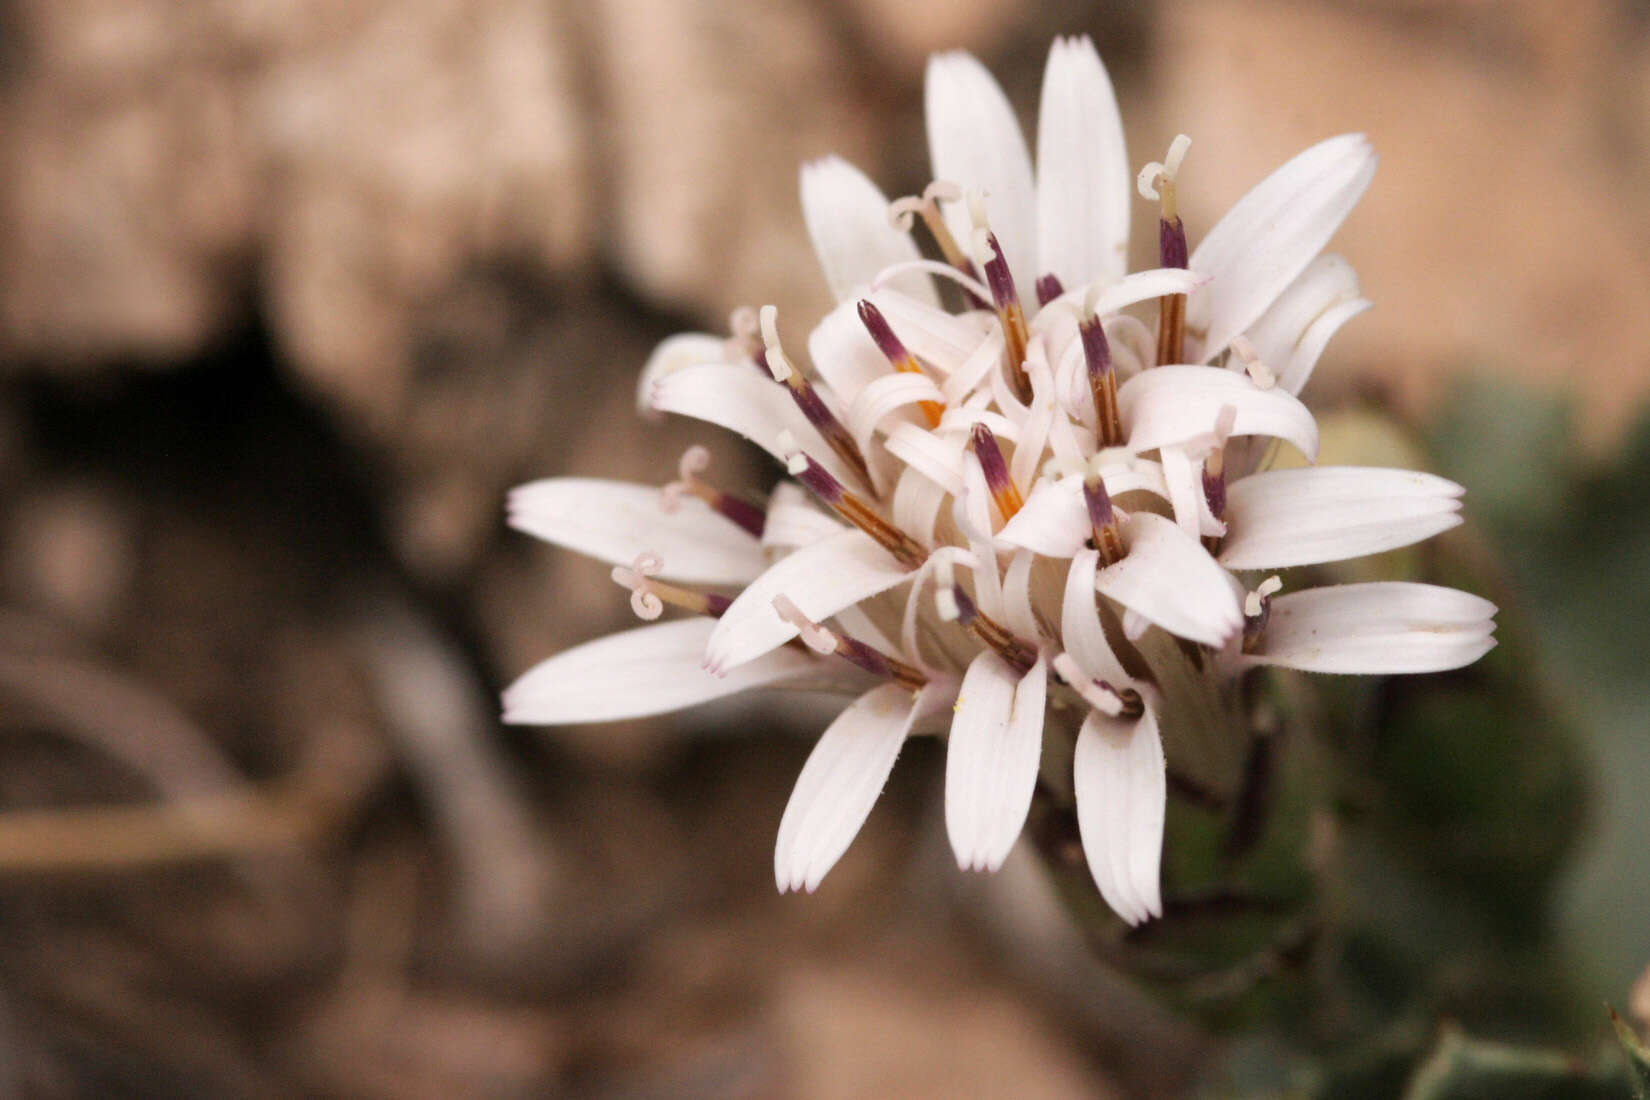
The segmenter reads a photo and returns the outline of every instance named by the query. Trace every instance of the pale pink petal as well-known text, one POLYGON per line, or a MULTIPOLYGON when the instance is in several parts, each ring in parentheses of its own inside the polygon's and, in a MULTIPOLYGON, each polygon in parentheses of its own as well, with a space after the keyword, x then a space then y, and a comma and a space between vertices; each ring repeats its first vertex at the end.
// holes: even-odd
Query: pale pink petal
POLYGON ((947 749, 945 811, 948 834, 959 865, 965 870, 998 871, 1022 830, 1034 792, 1040 755, 1047 685, 1047 664, 1041 657, 1027 673, 1019 675, 992 652, 983 652, 971 662, 959 693, 947 749))
POLYGON ((1214 517, 1209 506, 1203 479, 1203 461, 1201 457, 1194 459, 1184 445, 1164 445, 1159 451, 1163 475, 1175 520, 1184 531, 1195 536, 1219 536, 1225 534, 1226 524, 1214 517))
POLYGON ((1450 588, 1410 582, 1373 582, 1316 588, 1274 597, 1257 652, 1248 656, 1249 663, 1277 665, 1317 672, 1360 674, 1391 674, 1442 671, 1467 666, 1492 648, 1495 606, 1482 598, 1450 588))
POLYGON ((1377 157, 1364 134, 1347 134, 1319 143, 1293 158, 1243 197, 1207 234, 1190 257, 1189 268, 1213 276, 1213 284, 1191 297, 1187 306, 1187 323, 1202 336, 1202 358, 1213 358, 1258 319, 1325 246, 1365 192, 1374 174, 1377 157))
POLYGON ((1082 550, 1092 531, 1082 494, 1082 478, 1067 477, 1056 480, 1040 480, 1035 483, 1023 506, 1003 527, 997 536, 1003 542, 1022 547, 1048 557, 1068 558, 1082 550))
POLYGON ((850 405, 865 385, 892 372, 892 367, 870 337, 858 315, 858 298, 841 303, 827 314, 811 332, 808 341, 809 356, 815 368, 842 404, 850 405))
POLYGON ((947 491, 915 469, 909 467, 900 474, 896 484, 891 511, 893 521, 898 528, 927 545, 934 541, 934 530, 941 510, 948 496, 947 491))
POLYGON ((1195 538, 1182 531, 1171 519, 1144 512, 1133 514, 1123 528, 1128 552, 1122 561, 1098 570, 1096 589, 1174 635, 1218 647, 1243 626, 1243 612, 1226 573, 1195 538))
POLYGON ((942 374, 950 375, 970 359, 995 323, 985 314, 953 314, 891 288, 881 288, 868 295, 868 300, 882 312, 890 327, 912 354, 942 374))
MULTIPOLYGON (((847 301, 872 281, 883 268, 920 258, 913 239, 890 223, 887 198, 863 172, 840 157, 830 156, 805 164, 801 172, 801 197, 805 223, 828 284, 838 301, 847 301)), ((937 302, 930 278, 916 273, 897 277, 892 284, 905 293, 930 302, 937 302)))
POLYGON ((797 647, 776 650, 735 670, 723 678, 702 669, 703 653, 715 623, 708 618, 692 618, 648 625, 588 642, 543 661, 518 678, 505 692, 503 721, 514 724, 557 725, 612 721, 661 714, 762 687, 798 682, 854 682, 849 669, 838 668, 797 647))
POLYGON ((1005 343, 1000 326, 993 326, 992 330, 977 344, 975 348, 945 380, 941 387, 947 403, 960 402, 967 398, 987 375, 1000 364, 1004 353, 1005 343))
POLYGON ((751 366, 705 365, 685 368, 664 376, 654 387, 652 402, 656 409, 710 422, 748 438, 783 463, 788 456, 780 440, 788 431, 798 446, 840 481, 852 487, 859 481, 849 472, 796 405, 785 387, 751 366))
MULTIPOLYGON (((983 546, 989 543, 995 530, 993 523, 993 499, 981 468, 977 462, 969 461, 961 469, 963 491, 954 499, 953 520, 970 537, 971 545, 977 541, 983 546)), ((995 616, 996 612, 988 608, 987 613, 995 616)))
POLYGON ((849 606, 901 583, 913 572, 860 530, 849 529, 802 548, 774 564, 745 588, 717 623, 705 650, 705 664, 716 673, 725 673, 780 646, 799 634, 797 627, 779 616, 772 606, 775 596, 787 596, 807 617, 819 623, 849 606))
POLYGON ((780 891, 800 890, 813 891, 856 836, 886 782, 905 739, 920 711, 921 699, 896 684, 884 684, 861 696, 829 725, 806 762, 784 812, 775 849, 775 878, 780 891))
POLYGON ((1059 317, 1074 317, 1086 303, 1094 314, 1104 318, 1130 305, 1169 294, 1189 294, 1210 282, 1210 277, 1199 272, 1180 268, 1153 268, 1129 274, 1106 286, 1090 299, 1092 286, 1067 284, 1064 293, 1039 311, 1032 323, 1034 329, 1042 331, 1059 317))
POLYGON ((938 435, 911 424, 896 424, 887 437, 886 444, 888 451, 921 475, 951 494, 961 493, 966 437, 960 434, 938 435))
POLYGON ((1324 253, 1313 260, 1245 334, 1259 358, 1276 373, 1279 387, 1298 395, 1334 329, 1371 304, 1362 298, 1357 273, 1342 256, 1324 253), (1332 309, 1340 320, 1325 334, 1318 323, 1332 309), (1358 303, 1350 312, 1342 307, 1358 303))
POLYGON ((908 410, 896 423, 914 424, 914 408, 922 402, 938 402, 943 400, 941 393, 931 380, 924 375, 907 372, 889 374, 870 383, 859 392, 847 414, 847 422, 862 452, 870 452, 872 437, 879 428, 891 428, 887 421, 902 410, 908 410))
POLYGON ((1224 407, 1231 406, 1237 415, 1231 432, 1233 436, 1259 435, 1280 437, 1293 444, 1310 459, 1316 456, 1319 430, 1311 413, 1297 398, 1277 388, 1262 389, 1241 373, 1212 367, 1171 365, 1144 371, 1124 383, 1119 390, 1119 407, 1130 449, 1139 452, 1196 439, 1213 431, 1224 407))
POLYGON ((1092 711, 1080 730, 1074 758, 1074 783, 1080 836, 1090 871, 1105 901, 1130 926, 1161 915, 1160 867, 1166 804, 1166 764, 1154 711, 1149 707, 1138 720, 1115 719, 1092 711))
MULTIPOLYGON (((1070 476, 1054 480, 1042 479, 1034 483, 1023 507, 998 533, 998 539, 1049 557, 1069 558, 1082 549, 1093 533, 1083 496, 1082 477, 1070 476)), ((1119 462, 1102 468, 1101 475, 1108 492, 1114 498, 1126 492, 1143 491, 1166 497, 1166 488, 1156 463, 1119 462)))
POLYGON ((1287 392, 1299 394, 1309 380, 1329 341, 1345 323, 1373 307, 1373 303, 1366 298, 1356 298, 1335 304, 1324 311, 1305 332, 1287 364, 1279 370, 1276 384, 1287 392))
POLYGON ((1093 679, 1119 685, 1129 678, 1106 639, 1098 608, 1095 581, 1099 566, 1099 552, 1085 548, 1074 556, 1068 574, 1062 603, 1061 636, 1066 651, 1076 662, 1081 671, 1093 679))
POLYGON ((1024 639, 1037 639, 1041 631, 1032 600, 1032 571, 1037 559, 1036 555, 1029 550, 1019 549, 1013 552, 1002 581, 1004 615, 1003 623, 1011 632, 1024 639))
POLYGON ((1399 469, 1347 467, 1311 467, 1268 471, 1240 479, 1228 486, 1227 515, 1229 531, 1220 549, 1219 560, 1231 570, 1274 569, 1348 559, 1410 545, 1458 525, 1462 487, 1432 474, 1399 469))
POLYGON ((967 404, 950 406, 943 415, 940 425, 934 431, 941 435, 956 433, 966 438, 976 423, 984 424, 1002 441, 1018 443, 1021 436, 1021 423, 994 409, 986 407, 990 398, 984 393, 976 393, 967 404))
POLYGON ((945 791, 945 815, 948 837, 959 864, 964 869, 974 869, 982 793, 990 778, 986 773, 993 748, 1004 738, 1018 677, 1007 663, 988 649, 977 654, 969 664, 960 687, 947 747, 945 791))
POLYGON ((647 419, 659 419, 659 411, 651 404, 655 385, 661 378, 683 368, 708 364, 728 364, 727 338, 707 334, 695 333, 682 333, 667 338, 658 345, 650 355, 638 377, 637 396, 638 411, 647 419))
POLYGON ((846 525, 817 506, 807 492, 794 482, 784 481, 776 486, 770 500, 761 540, 762 548, 773 550, 792 550, 815 543, 846 530, 846 525))
MULTIPOLYGON (((989 220, 1029 309, 1035 306, 1036 201, 1030 157, 1012 106, 991 74, 973 57, 961 51, 932 55, 927 68, 925 95, 927 131, 934 178, 985 194, 989 220)), ((973 228, 965 202, 951 203, 945 215, 954 236, 967 245, 973 228)))
POLYGON ((1093 44, 1087 37, 1056 39, 1050 50, 1042 84, 1037 152, 1038 268, 1023 275, 1031 280, 1053 272, 1066 287, 1083 286, 1097 279, 1116 280, 1126 268, 1131 209, 1130 169, 1122 124, 1112 86, 1093 44))
POLYGON ((661 577, 710 584, 746 583, 765 568, 760 545, 747 531, 712 510, 697 498, 683 497, 671 511, 664 508, 661 488, 601 479, 556 478, 537 481, 512 489, 508 499, 509 524, 517 530, 608 563, 629 566, 642 552, 656 553, 662 560, 661 577))

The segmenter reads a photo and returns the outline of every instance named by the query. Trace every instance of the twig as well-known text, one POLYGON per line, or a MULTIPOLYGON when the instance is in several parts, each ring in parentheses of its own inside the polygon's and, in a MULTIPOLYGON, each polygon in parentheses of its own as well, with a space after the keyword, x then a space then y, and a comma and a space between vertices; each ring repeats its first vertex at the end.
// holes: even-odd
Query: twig
POLYGON ((308 759, 293 774, 262 786, 247 785, 237 793, 192 797, 152 806, 79 808, 17 811, 0 814, 0 873, 108 871, 300 848, 334 832, 382 775, 386 763, 367 737, 326 729, 313 738, 308 759))

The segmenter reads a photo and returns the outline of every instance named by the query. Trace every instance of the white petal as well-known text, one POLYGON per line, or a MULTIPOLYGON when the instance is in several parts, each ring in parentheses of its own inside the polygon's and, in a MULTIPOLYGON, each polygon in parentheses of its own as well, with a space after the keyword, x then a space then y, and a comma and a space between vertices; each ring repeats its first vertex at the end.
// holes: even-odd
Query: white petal
POLYGON ((909 467, 900 474, 896 485, 891 510, 892 520, 899 529, 927 544, 933 544, 935 525, 948 494, 944 488, 930 480, 916 469, 909 467))
POLYGON ((1129 553, 1121 562, 1100 569, 1095 580, 1098 590, 1176 636, 1219 647, 1243 625, 1242 609, 1225 572, 1196 539, 1184 532, 1173 521, 1154 514, 1141 512, 1133 514, 1123 528, 1129 553))
POLYGON ((1003 526, 998 537, 1003 541, 1049 557, 1068 558, 1082 550, 1092 531, 1082 494, 1082 478, 1066 477, 1054 481, 1042 480, 1035 483, 1022 508, 1003 526))
POLYGON ((1258 653, 1251 655, 1252 662, 1320 672, 1360 674, 1413 673, 1448 670, 1472 663, 1493 647, 1495 605, 1476 596, 1446 587, 1408 582, 1373 582, 1316 588, 1274 597, 1258 653))
POLYGON ((1072 316, 1086 304, 1090 305, 1094 314, 1103 318, 1133 304, 1150 299, 1172 294, 1190 294, 1211 281, 1209 276, 1195 271, 1179 268, 1153 268, 1129 274, 1108 285, 1089 302, 1090 287, 1085 285, 1068 286, 1062 295, 1043 307, 1032 321, 1032 327, 1040 332, 1061 315, 1072 316))
MULTIPOLYGON (((925 95, 927 131, 934 178, 956 183, 967 191, 985 192, 989 221, 1029 310, 1035 307, 1034 282, 1039 272, 1035 260, 1035 195, 1030 157, 1012 106, 991 74, 973 57, 960 51, 933 55, 927 67, 925 95)), ((966 246, 973 229, 965 202, 950 203, 945 216, 954 236, 966 246)))
MULTIPOLYGON (((941 393, 931 380, 924 375, 910 372, 896 372, 875 380, 860 391, 847 414, 847 421, 862 452, 870 452, 873 434, 892 416, 903 409, 910 410, 924 401, 938 402, 942 400, 941 393)), ((910 414, 900 419, 898 423, 913 423, 910 414)))
POLYGON ((1047 685, 1046 663, 1042 658, 1022 677, 992 652, 983 652, 971 662, 959 693, 947 749, 945 807, 948 834, 960 867, 966 870, 998 871, 1022 830, 1035 787, 1041 746, 1047 685))
POLYGON ((637 389, 638 410, 645 418, 658 420, 659 416, 651 401, 655 385, 663 377, 686 367, 710 364, 726 364, 728 360, 726 338, 698 333, 682 333, 666 338, 652 352, 639 375, 637 389))
POLYGON ((962 478, 963 458, 965 446, 964 437, 957 435, 940 436, 911 424, 896 424, 886 439, 887 450, 908 466, 951 494, 961 493, 963 486, 962 478))
POLYGON ((798 408, 785 387, 747 364, 738 366, 708 365, 685 368, 662 378, 654 387, 652 402, 657 410, 684 415, 712 423, 748 438, 782 462, 787 457, 779 443, 783 433, 789 432, 808 456, 822 465, 838 480, 851 487, 858 483, 798 408))
POLYGON ((818 372, 842 404, 850 405, 864 386, 891 373, 892 368, 870 337, 858 315, 858 298, 841 303, 829 312, 811 332, 808 341, 809 356, 818 372))
POLYGON ((1163 475, 1175 520, 1184 531, 1194 536, 1223 536, 1226 531, 1225 523, 1215 518, 1210 508, 1203 480, 1203 463, 1201 459, 1194 460, 1186 447, 1181 445, 1164 445, 1159 452, 1163 475))
POLYGON ((1004 338, 1000 327, 994 326, 968 356, 944 382, 941 387, 947 401, 953 403, 963 401, 1001 361, 1005 346, 1004 338))
POLYGON ((1189 259, 1189 268, 1213 276, 1214 282, 1187 302, 1187 324, 1203 333, 1203 358, 1212 358, 1256 321, 1325 246, 1368 188, 1378 160, 1366 136, 1350 133, 1324 141, 1299 154, 1250 191, 1211 229, 1189 259))
POLYGON ((1325 310, 1304 333, 1299 344, 1287 364, 1278 372, 1277 385, 1288 392, 1299 394, 1309 379, 1329 341, 1346 322, 1371 308, 1374 304, 1366 298, 1356 298, 1338 303, 1325 310))
POLYGON ((1095 582, 1099 561, 1098 551, 1085 549, 1075 555, 1068 573, 1062 604, 1061 637, 1067 653, 1076 661, 1080 669, 1091 678, 1119 685, 1129 678, 1106 639, 1098 611, 1095 582))
POLYGON ((1004 614, 1003 623, 1011 632, 1025 639, 1037 639, 1041 632, 1032 597, 1032 572, 1037 556, 1027 549, 1013 551, 1009 565, 1003 576, 1002 585, 1004 614))
POLYGON ((948 836, 960 867, 973 870, 983 789, 991 777, 987 773, 993 748, 1004 739, 1017 679, 1013 669, 991 651, 981 652, 971 660, 962 681, 948 740, 945 785, 945 816, 948 836))
POLYGON ((1311 413, 1298 399, 1280 389, 1260 389, 1242 373, 1211 367, 1171 365, 1144 371, 1121 385, 1117 398, 1130 449, 1141 452, 1171 444, 1183 443, 1213 430, 1224 406, 1232 406, 1237 414, 1231 434, 1276 436, 1292 443, 1310 459, 1316 456, 1319 432, 1311 413))
POLYGON ((763 549, 791 550, 814 543, 847 529, 841 521, 817 507, 805 490, 793 482, 785 481, 777 485, 770 499, 761 541, 763 549))
POLYGON ((943 415, 940 425, 934 430, 940 435, 958 434, 966 439, 975 423, 984 423, 1001 440, 1018 443, 1021 435, 1020 423, 997 411, 987 407, 991 397, 983 393, 976 393, 967 404, 950 406, 943 415))
POLYGON ((1399 469, 1344 467, 1311 467, 1268 471, 1240 479, 1228 487, 1227 514, 1229 530, 1218 557, 1228 569, 1274 569, 1341 560, 1382 552, 1423 540, 1459 524, 1461 486, 1431 474, 1399 469))
POLYGON ((1318 255, 1244 333, 1260 358, 1278 373, 1287 365, 1303 335, 1320 314, 1332 306, 1361 296, 1358 276, 1350 263, 1339 254, 1326 253, 1318 255))
POLYGON ((798 628, 780 617, 771 604, 775 596, 786 595, 807 617, 820 622, 848 606, 895 586, 913 572, 860 530, 849 529, 802 548, 772 566, 742 592, 722 616, 708 642, 705 654, 706 667, 723 674, 780 646, 798 635, 798 628))
POLYGON ((1113 719, 1092 711, 1081 728, 1075 750, 1074 781, 1079 830, 1088 866, 1105 901, 1131 926, 1161 915, 1160 868, 1166 801, 1166 765, 1154 710, 1148 708, 1138 721, 1113 719))
POLYGON ((557 478, 536 481, 512 490, 508 499, 509 524, 517 530, 615 565, 629 565, 643 552, 655 552, 663 561, 663 577, 706 584, 742 584, 756 577, 765 566, 759 543, 749 533, 695 498, 683 496, 671 512, 663 508, 661 488, 601 479, 557 478))
MULTIPOLYGON (((998 532, 998 539, 1048 557, 1069 558, 1081 550, 1093 533, 1082 491, 1082 478, 1073 476, 1050 481, 1046 479, 1035 482, 1021 510, 998 532)), ((1166 496, 1166 488, 1156 463, 1142 462, 1107 466, 1100 472, 1108 493, 1113 498, 1130 491, 1144 491, 1166 496)))
POLYGON ((974 354, 988 334, 988 325, 995 327, 984 313, 954 315, 889 287, 870 292, 868 298, 882 313, 895 334, 912 354, 944 374, 953 373, 974 354))
POLYGON ((832 675, 836 671, 808 652, 792 648, 779 649, 746 664, 725 677, 717 677, 702 669, 704 649, 715 623, 708 618, 693 618, 653 624, 593 640, 543 661, 518 678, 505 692, 503 721, 516 724, 557 725, 612 721, 661 714, 757 688, 800 679, 832 675))
POLYGON ((918 712, 918 698, 899 685, 887 684, 875 688, 852 703, 824 732, 803 768, 782 817, 775 852, 775 873, 779 891, 800 890, 813 891, 858 833, 882 789, 918 712))
MULTIPOLYGON (((861 170, 839 157, 830 156, 805 164, 801 172, 801 200, 808 231, 830 289, 839 301, 849 299, 886 267, 920 258, 912 237, 890 223, 887 198, 861 170)), ((893 284, 905 293, 930 302, 937 302, 930 278, 919 273, 898 276, 893 284)))
MULTIPOLYGON (((953 521, 969 536, 971 547, 977 542, 983 547, 988 546, 994 533, 993 518, 994 509, 993 500, 982 469, 977 462, 968 462, 962 468, 963 491, 954 498, 953 521)), ((981 604, 990 616, 997 617, 997 611, 981 604)), ((994 569, 987 572, 995 573, 994 569)))
POLYGON ((1082 286, 1100 278, 1115 280, 1123 275, 1126 265, 1131 209, 1130 169, 1122 124, 1112 86, 1092 42, 1086 37, 1054 40, 1044 73, 1040 105, 1037 160, 1038 233, 1038 270, 1026 274, 1031 278, 1053 272, 1067 288, 1082 286))

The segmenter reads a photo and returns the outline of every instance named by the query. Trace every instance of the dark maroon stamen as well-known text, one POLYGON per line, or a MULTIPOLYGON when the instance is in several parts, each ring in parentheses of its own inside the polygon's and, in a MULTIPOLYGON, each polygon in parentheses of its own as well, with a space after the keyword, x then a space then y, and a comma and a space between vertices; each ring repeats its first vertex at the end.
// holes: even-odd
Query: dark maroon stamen
POLYGON ((1039 306, 1046 306, 1064 293, 1064 289, 1059 277, 1051 272, 1040 277, 1034 285, 1039 306))
POLYGON ((1176 268, 1183 269, 1188 266, 1188 252, 1187 239, 1183 223, 1179 216, 1160 218, 1160 266, 1166 268, 1176 268))
POLYGON ((1002 309, 1012 304, 1017 305, 1019 301, 1014 279, 995 235, 987 234, 987 243, 993 256, 985 265, 986 282, 997 308, 1002 309))
POLYGON ((1098 532, 1113 524, 1116 518, 1111 499, 1102 479, 1096 475, 1090 475, 1083 479, 1083 495, 1092 527, 1098 532))
POLYGON ((1012 490, 1013 486, 1006 463, 994 434, 983 422, 976 422, 972 429, 972 442, 989 490, 995 495, 1012 490))
POLYGON ((1203 491, 1212 515, 1217 519, 1223 519, 1227 504, 1227 486, 1224 474, 1211 472, 1206 465, 1202 474, 1203 491))
POLYGON ((821 465, 805 455, 800 455, 802 469, 794 473, 795 477, 829 506, 835 507, 841 504, 847 494, 845 487, 821 465))
POLYGON ((1102 565, 1115 564, 1126 555, 1119 524, 1111 499, 1102 479, 1096 473, 1091 473, 1083 480, 1083 495, 1090 520, 1095 550, 1099 551, 1102 565))
POLYGON ((712 505, 713 509, 748 532, 759 539, 764 532, 767 515, 764 509, 738 497, 719 492, 717 501, 712 505))
POLYGON ((1109 343, 1099 316, 1090 315, 1080 322, 1079 331, 1091 384, 1112 371, 1113 367, 1109 343))
MULTIPOLYGON (((825 403, 816 388, 793 366, 787 378, 781 384, 785 385, 796 405, 832 449, 869 489, 873 484, 866 461, 851 435, 825 403)), ((765 348, 755 354, 756 363, 773 378, 767 352, 765 348)))
POLYGON ((870 301, 861 299, 858 304, 858 314, 867 331, 884 356, 892 363, 909 358, 909 353, 892 329, 882 312, 870 301))

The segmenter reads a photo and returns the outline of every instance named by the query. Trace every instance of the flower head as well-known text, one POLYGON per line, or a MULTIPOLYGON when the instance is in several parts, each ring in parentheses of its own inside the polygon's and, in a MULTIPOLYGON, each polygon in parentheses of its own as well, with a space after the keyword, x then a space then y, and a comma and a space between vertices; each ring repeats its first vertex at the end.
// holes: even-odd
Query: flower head
POLYGON ((642 371, 643 409, 689 416, 746 436, 782 463, 789 476, 761 506, 714 486, 698 448, 664 489, 585 479, 549 479, 516 489, 509 510, 517 528, 607 561, 645 620, 674 607, 689 614, 582 645, 532 668, 504 696, 507 721, 558 724, 654 714, 750 689, 809 686, 857 696, 820 737, 781 820, 774 867, 780 889, 814 889, 858 832, 908 735, 929 730, 947 735, 946 826, 960 866, 995 871, 1016 841, 1039 786, 1045 737, 1069 744, 1072 771, 1042 781, 1071 791, 1089 867, 1107 903, 1131 925, 1161 913, 1159 868, 1169 773, 1186 786, 1229 795, 1244 749, 1234 687, 1256 665, 1364 673, 1428 671, 1470 663, 1492 646, 1493 607, 1472 595, 1420 584, 1349 585, 1284 593, 1272 570, 1375 553, 1426 538, 1458 522, 1459 486, 1401 469, 1267 468, 1281 441, 1315 458, 1318 426, 1298 397, 1330 335, 1367 305, 1345 260, 1320 253, 1370 182, 1376 159, 1361 135, 1332 138, 1300 154, 1258 185, 1190 250, 1176 199, 1189 163, 1185 138, 1138 175, 1130 168, 1111 85, 1089 41, 1056 40, 1045 73, 1035 167, 1005 95, 982 66, 964 53, 936 56, 928 67, 927 120, 935 184, 891 204, 859 170, 833 157, 802 169, 805 219, 837 306, 810 331, 806 358, 784 344, 774 310, 736 315, 730 336, 689 335, 667 340, 642 371), (1125 272, 1134 187, 1160 205, 1159 268, 1125 272), (944 261, 923 260, 914 235, 925 234, 944 261))

